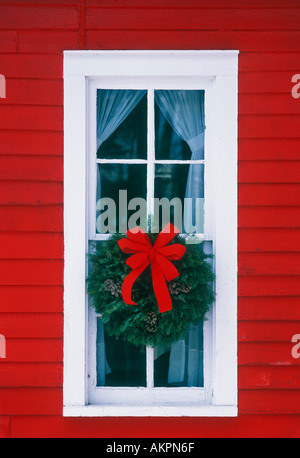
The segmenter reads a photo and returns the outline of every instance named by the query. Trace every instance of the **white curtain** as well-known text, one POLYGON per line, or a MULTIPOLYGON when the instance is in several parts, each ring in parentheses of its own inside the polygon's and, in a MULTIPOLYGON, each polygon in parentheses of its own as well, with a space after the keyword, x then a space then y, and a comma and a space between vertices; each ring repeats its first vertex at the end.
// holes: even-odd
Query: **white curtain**
MULTIPOLYGON (((169 123, 182 140, 187 142, 191 151, 191 160, 204 160, 204 138, 205 126, 204 103, 204 91, 184 90, 160 90, 155 92, 155 100, 161 111, 169 123)), ((199 336, 201 323, 197 326, 191 325, 186 337, 171 345, 170 360, 168 376, 168 383, 172 384, 177 383, 182 383, 187 374, 187 386, 198 386, 199 382, 200 366, 203 357, 202 346, 199 336)), ((204 198, 204 182, 203 165, 196 164, 189 167, 188 177, 186 187, 186 198, 192 198, 192 205, 187 206, 184 210, 184 221, 191 221, 195 226, 196 222, 196 198, 204 198)))
POLYGON ((168 373, 168 384, 182 384, 185 380, 185 386, 191 387, 194 386, 198 387, 203 385, 203 339, 202 335, 203 331, 203 324, 202 322, 197 325, 190 325, 185 337, 176 342, 171 345, 169 366, 168 373))

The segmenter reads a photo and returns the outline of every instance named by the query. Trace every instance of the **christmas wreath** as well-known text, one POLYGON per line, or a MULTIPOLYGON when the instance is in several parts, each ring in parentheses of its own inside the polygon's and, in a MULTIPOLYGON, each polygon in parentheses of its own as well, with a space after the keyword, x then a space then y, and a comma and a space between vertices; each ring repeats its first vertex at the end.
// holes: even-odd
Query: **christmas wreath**
MULTIPOLYGON (((150 263, 142 272, 131 281, 130 295, 134 299, 130 302, 124 300, 125 295, 124 288, 126 282, 133 273, 132 267, 127 264, 129 257, 121 248, 124 241, 124 234, 114 234, 107 241, 96 244, 93 252, 89 255, 90 265, 88 281, 88 292, 92 299, 92 304, 100 315, 106 331, 110 336, 123 339, 137 346, 148 346, 168 345, 184 336, 190 324, 196 324, 200 321, 204 321, 210 305, 214 300, 213 282, 214 276, 211 265, 208 261, 212 256, 207 254, 203 251, 202 244, 187 244, 185 238, 175 233, 166 248, 166 252, 170 253, 178 246, 184 247, 182 256, 170 258, 179 276, 164 284, 171 301, 171 309, 161 312, 159 306, 153 278, 154 273, 150 263)), ((153 247, 157 238, 157 234, 144 234, 153 247)))

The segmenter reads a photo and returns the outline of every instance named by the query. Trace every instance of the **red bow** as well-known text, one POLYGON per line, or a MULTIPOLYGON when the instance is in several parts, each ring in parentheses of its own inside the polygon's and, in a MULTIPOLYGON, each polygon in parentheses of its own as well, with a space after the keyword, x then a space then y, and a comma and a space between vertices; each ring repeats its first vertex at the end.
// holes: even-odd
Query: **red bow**
POLYGON ((174 244, 166 246, 179 232, 172 224, 168 224, 159 234, 153 247, 148 236, 140 227, 127 231, 127 238, 118 241, 118 245, 124 253, 135 253, 125 262, 133 269, 124 280, 122 290, 123 301, 130 305, 138 305, 131 299, 131 292, 133 284, 150 263, 151 265, 153 287, 157 299, 160 313, 168 311, 172 309, 172 303, 166 281, 170 281, 179 276, 177 269, 170 261, 180 260, 186 250, 185 246, 178 244, 174 244))

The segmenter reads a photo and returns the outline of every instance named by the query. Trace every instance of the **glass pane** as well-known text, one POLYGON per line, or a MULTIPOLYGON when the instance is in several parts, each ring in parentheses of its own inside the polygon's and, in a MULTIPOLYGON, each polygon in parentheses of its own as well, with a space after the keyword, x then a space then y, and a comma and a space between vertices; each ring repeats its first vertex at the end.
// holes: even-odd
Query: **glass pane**
POLYGON ((204 107, 205 99, 205 92, 202 90, 157 90, 155 93, 155 137, 156 159, 163 160, 204 160, 205 119, 205 111, 204 107))
POLYGON ((154 387, 204 387, 203 370, 203 324, 202 322, 197 325, 190 325, 185 337, 168 347, 156 347, 154 351, 154 387))
POLYGON ((97 183, 97 203, 96 226, 97 233, 113 233, 117 232, 125 233, 128 227, 132 228, 138 225, 145 227, 147 215, 146 195, 147 175, 147 166, 143 164, 98 164, 97 183))
POLYGON ((154 219, 160 230, 169 222, 175 225, 180 232, 193 233, 204 233, 204 164, 157 164, 155 167, 155 212, 154 219))
POLYGON ((188 145, 185 141, 181 139, 171 126, 162 113, 157 104, 155 104, 155 156, 157 160, 191 160, 191 151, 188 145))
POLYGON ((147 94, 143 91, 136 91, 98 90, 97 113, 97 157, 108 159, 147 159, 147 94))
POLYGON ((110 337, 105 331, 100 319, 97 319, 97 386, 128 387, 133 387, 146 386, 146 352, 142 351, 132 344, 110 337))

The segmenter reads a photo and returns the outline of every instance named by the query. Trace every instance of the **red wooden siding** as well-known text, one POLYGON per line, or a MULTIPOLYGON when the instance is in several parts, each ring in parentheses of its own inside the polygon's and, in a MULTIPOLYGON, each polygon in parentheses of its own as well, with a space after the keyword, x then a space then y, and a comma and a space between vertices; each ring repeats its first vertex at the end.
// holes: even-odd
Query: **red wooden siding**
POLYGON ((297 0, 149 0, 3 0, 0 6, 0 71, 7 79, 7 98, 0 101, 0 333, 7 337, 7 358, 0 360, 0 437, 161 437, 162 426, 166 437, 300 437, 300 361, 292 358, 292 336, 300 332, 300 100, 291 97, 292 76, 300 71, 300 4, 297 0), (155 419, 69 419, 62 417, 63 327, 63 49, 239 49, 239 204, 239 418, 155 419))

